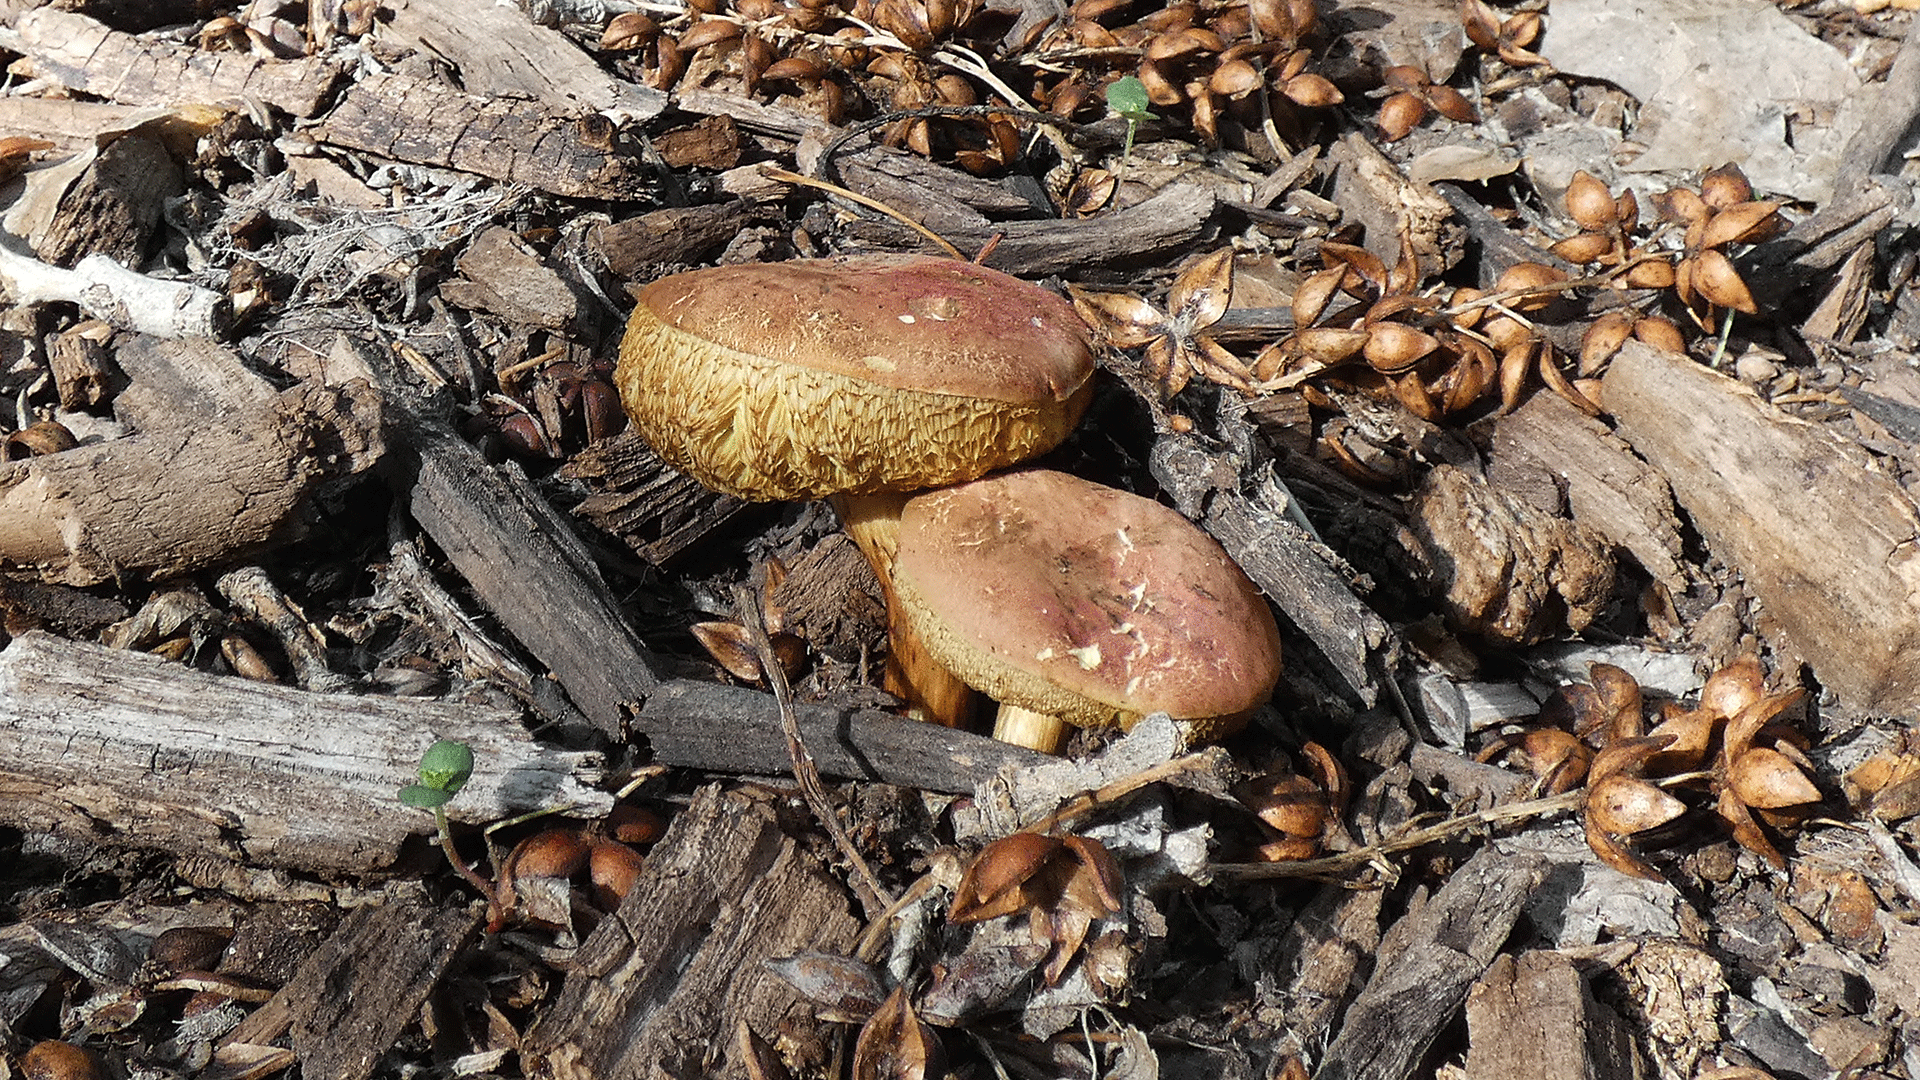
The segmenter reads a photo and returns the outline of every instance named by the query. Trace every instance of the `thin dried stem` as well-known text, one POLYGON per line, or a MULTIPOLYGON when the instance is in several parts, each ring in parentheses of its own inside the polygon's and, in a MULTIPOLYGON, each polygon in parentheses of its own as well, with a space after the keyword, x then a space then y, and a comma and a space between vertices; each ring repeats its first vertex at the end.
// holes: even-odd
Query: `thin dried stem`
POLYGON ((745 628, 777 706, 795 777, 814 815, 852 868, 856 890, 869 919, 874 919, 896 902, 879 881, 848 835, 829 800, 812 755, 803 742, 794 708, 791 687, 771 644, 757 587, 741 584, 734 589, 739 623, 745 628))

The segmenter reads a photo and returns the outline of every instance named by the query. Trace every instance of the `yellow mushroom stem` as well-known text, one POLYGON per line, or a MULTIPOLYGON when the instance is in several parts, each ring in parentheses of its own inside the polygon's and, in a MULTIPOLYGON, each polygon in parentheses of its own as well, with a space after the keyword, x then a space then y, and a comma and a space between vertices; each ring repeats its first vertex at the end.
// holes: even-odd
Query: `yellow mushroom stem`
POLYGON ((1061 753, 1072 730, 1070 726, 1055 716, 1010 704, 1002 704, 997 715, 993 735, 995 739, 1056 756, 1061 753))
POLYGON ((888 615, 889 654, 883 677, 883 689, 906 702, 908 717, 949 727, 966 727, 973 710, 975 692, 931 656, 902 612, 894 592, 892 566, 897 553, 900 513, 909 495, 903 492, 866 495, 833 495, 829 500, 847 533, 866 558, 880 584, 888 615))

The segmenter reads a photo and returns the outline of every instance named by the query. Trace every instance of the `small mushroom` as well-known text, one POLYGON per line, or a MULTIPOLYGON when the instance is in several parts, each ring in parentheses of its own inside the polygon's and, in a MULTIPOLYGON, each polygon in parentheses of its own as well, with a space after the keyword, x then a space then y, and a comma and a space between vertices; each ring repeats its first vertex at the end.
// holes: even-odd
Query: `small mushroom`
POLYGON ((1150 500, 1056 472, 1030 468, 915 496, 904 506, 894 570, 898 605, 933 657, 970 685, 1003 703, 996 737, 1055 752, 1069 726, 1129 728, 1147 713, 1162 711, 1187 724, 1196 741, 1231 735, 1272 692, 1280 672, 1280 644, 1273 615, 1259 592, 1218 544, 1175 511, 1150 500))
MULTIPOLYGON (((832 498, 842 520, 873 566, 893 611, 890 568, 901 494, 974 478, 1050 450, 1073 429, 1091 398, 1093 363, 1084 328, 1069 303, 1044 289, 979 265, 928 257, 885 255, 720 267, 664 277, 641 290, 623 341, 615 380, 633 425, 664 460, 720 491, 755 500, 832 498)), ((965 688, 924 662, 897 617, 889 616, 892 650, 887 687, 949 724, 965 711, 965 688)))

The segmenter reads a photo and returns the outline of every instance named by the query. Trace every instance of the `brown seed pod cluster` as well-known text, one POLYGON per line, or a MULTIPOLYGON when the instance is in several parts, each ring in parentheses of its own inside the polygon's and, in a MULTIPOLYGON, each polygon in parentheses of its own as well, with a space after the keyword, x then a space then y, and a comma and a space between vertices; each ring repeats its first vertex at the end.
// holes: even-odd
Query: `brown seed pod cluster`
POLYGON ((1274 862, 1310 859, 1322 853, 1330 830, 1337 829, 1350 795, 1350 784, 1344 768, 1323 746, 1309 741, 1299 752, 1306 765, 1306 773, 1283 770, 1266 773, 1236 786, 1234 796, 1251 810, 1272 838, 1258 847, 1259 858, 1274 862))
POLYGON ((1738 843, 1780 867, 1786 863, 1766 830, 1789 826, 1804 818, 1822 799, 1797 733, 1776 720, 1805 697, 1800 687, 1769 694, 1758 658, 1746 655, 1712 674, 1692 707, 1663 702, 1649 731, 1642 690, 1629 673, 1613 665, 1592 664, 1589 683, 1564 686, 1543 706, 1540 727, 1499 736, 1480 753, 1481 760, 1517 759, 1535 775, 1538 787, 1550 795, 1585 788, 1581 817, 1589 844, 1602 861, 1625 873, 1657 881, 1661 875, 1626 845, 1627 839, 1674 822, 1689 808, 1674 792, 1704 785, 1716 813, 1738 843))
POLYGON ((1432 115, 1437 114, 1459 123, 1474 123, 1478 121, 1478 113, 1465 96, 1453 88, 1433 82, 1426 72, 1410 65, 1394 65, 1383 72, 1383 86, 1391 93, 1382 104, 1377 121, 1381 136, 1390 143, 1405 137, 1432 115))
POLYGON ((1006 915, 1027 914, 1034 942, 1051 947, 1044 971, 1046 985, 1055 985, 1081 947, 1094 920, 1119 914, 1123 909, 1123 877, 1118 863, 1100 842, 1076 835, 1059 837, 1017 832, 987 845, 967 865, 949 908, 948 921, 957 924, 975 923, 1006 915))
POLYGON ((611 913, 630 890, 645 863, 639 848, 653 844, 665 831, 666 823, 659 815, 640 807, 620 803, 606 818, 588 828, 561 827, 541 831, 519 842, 501 863, 489 909, 489 930, 494 933, 510 925, 529 924, 565 929, 572 926, 575 878, 586 875, 586 897, 598 910, 611 913))
POLYGON ((1753 199, 1752 187, 1737 165, 1728 164, 1704 175, 1698 192, 1681 187, 1655 197, 1654 202, 1662 217, 1685 227, 1684 252, 1676 268, 1673 289, 1680 300, 1703 326, 1711 325, 1717 309, 1729 309, 1747 314, 1758 314, 1758 306, 1725 250, 1731 246, 1758 243, 1785 229, 1778 203, 1753 199))
MULTIPOLYGON (((1042 37, 1032 57, 1053 65, 1064 59, 1138 52, 1136 74, 1156 109, 1184 110, 1194 132, 1209 144, 1218 144, 1226 122, 1253 130, 1269 115, 1284 123, 1299 110, 1325 108, 1345 99, 1328 79, 1308 69, 1313 56, 1307 42, 1319 24, 1313 0, 1255 0, 1217 5, 1179 2, 1155 8, 1133 22, 1119 21, 1137 8, 1127 0, 1078 0, 1069 10, 1068 17, 1042 37)), ((1090 103, 1098 105, 1098 91, 1118 73, 1069 60, 1070 75, 1040 85, 1034 98, 1056 115, 1069 118, 1090 103)))
POLYGON ((482 403, 483 413, 469 425, 472 434, 495 437, 509 454, 528 461, 557 460, 625 429, 627 417, 607 376, 611 365, 542 359, 499 373, 501 393, 486 395, 482 403))
POLYGON ((1468 38, 1478 48, 1494 55, 1511 67, 1545 66, 1546 60, 1525 48, 1537 39, 1543 28, 1542 16, 1536 11, 1525 11, 1503 18, 1483 0, 1461 0, 1462 21, 1468 38))

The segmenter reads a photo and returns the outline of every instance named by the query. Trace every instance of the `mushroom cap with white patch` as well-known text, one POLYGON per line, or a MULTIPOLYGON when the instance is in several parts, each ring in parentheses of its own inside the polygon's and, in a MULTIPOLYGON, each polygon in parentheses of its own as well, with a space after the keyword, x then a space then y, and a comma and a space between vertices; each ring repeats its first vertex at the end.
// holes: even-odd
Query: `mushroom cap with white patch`
POLYGON ((1086 727, 1129 726, 1155 710, 1192 723, 1194 736, 1206 741, 1232 733, 1271 694, 1280 674, 1280 644, 1274 618, 1264 598, 1218 543, 1168 506, 1058 472, 1028 468, 916 496, 903 509, 894 582, 902 608, 932 655, 971 686, 997 699, 1086 727))
POLYGON ((984 267, 949 259, 890 255, 719 267, 668 276, 642 289, 623 340, 615 380, 634 426, 664 460, 719 490, 760 501, 915 490, 969 479, 1042 453, 1058 444, 1077 422, 1090 396, 1093 361, 1083 324, 1069 303, 1045 289, 984 267))

